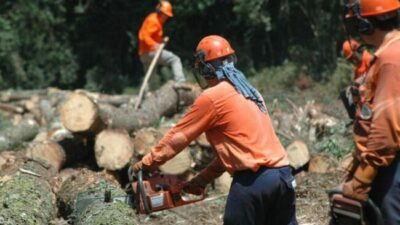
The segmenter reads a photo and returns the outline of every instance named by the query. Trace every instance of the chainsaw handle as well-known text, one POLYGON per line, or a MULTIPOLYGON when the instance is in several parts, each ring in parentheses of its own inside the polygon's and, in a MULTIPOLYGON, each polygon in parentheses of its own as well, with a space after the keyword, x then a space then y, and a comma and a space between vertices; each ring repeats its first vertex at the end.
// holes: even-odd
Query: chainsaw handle
MULTIPOLYGON (((137 174, 137 188, 139 195, 138 197, 143 199, 142 200, 143 204, 145 213, 147 214, 151 213, 150 207, 148 202, 147 199, 147 195, 146 191, 144 187, 143 180, 143 170, 139 170, 137 174)), ((138 198, 138 204, 140 204, 140 201, 138 198)), ((137 207, 139 210, 140 206, 140 205, 137 207)))
MULTIPOLYGON (((375 225, 384 225, 383 218, 380 210, 373 201, 369 198, 368 198, 366 202, 364 204, 368 207, 372 209, 374 214, 375 214, 377 224, 375 225)), ((328 190, 328 195, 330 199, 334 194, 339 194, 343 195, 343 194, 342 190, 336 188, 329 191, 328 190)))

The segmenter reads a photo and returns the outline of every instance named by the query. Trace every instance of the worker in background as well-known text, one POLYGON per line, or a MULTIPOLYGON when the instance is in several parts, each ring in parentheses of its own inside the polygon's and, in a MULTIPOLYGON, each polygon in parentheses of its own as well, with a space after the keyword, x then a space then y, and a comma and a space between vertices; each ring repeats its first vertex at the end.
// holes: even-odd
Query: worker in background
POLYGON ((358 88, 363 76, 366 72, 371 62, 372 56, 367 50, 361 47, 360 43, 353 39, 344 41, 342 48, 342 54, 345 59, 354 64, 355 68, 354 69, 352 80, 349 86, 348 86, 340 92, 340 97, 350 118, 353 120, 355 119, 355 112, 356 104, 359 100, 358 88))
POLYGON ((367 70, 369 65, 372 58, 371 54, 365 49, 361 47, 360 43, 353 39, 349 39, 351 40, 346 40, 343 44, 342 49, 342 53, 346 60, 347 60, 353 63, 355 67, 354 69, 354 73, 353 80, 356 80, 364 74, 367 70))
POLYGON ((345 23, 350 31, 357 31, 366 44, 370 44, 376 48, 373 59, 367 73, 360 86, 360 99, 356 109, 356 119, 354 125, 354 138, 356 146, 352 167, 343 186, 343 194, 348 197, 362 201, 366 201, 369 196, 380 208, 385 220, 384 225, 400 225, 400 219, 400 109, 400 43, 399 16, 400 2, 396 0, 365 0, 351 1, 346 6, 345 23))
MULTIPOLYGON (((168 19, 173 17, 173 11, 171 3, 167 1, 162 0, 156 7, 155 12, 150 13, 145 19, 139 31, 139 49, 138 53, 139 55, 145 71, 147 71, 161 43, 167 39, 163 37, 163 25, 168 19)), ((183 72, 182 65, 180 58, 176 55, 170 51, 163 49, 158 60, 158 64, 167 66, 171 66, 174 77, 175 83, 180 83, 185 82, 185 77, 183 72)), ((154 75, 154 72, 151 74, 154 75)))
POLYGON ((199 85, 205 89, 192 105, 187 113, 161 140, 141 161, 133 165, 133 171, 139 171, 140 169, 151 170, 156 168, 175 156, 193 141, 197 137, 204 132, 213 148, 216 157, 210 164, 192 179, 184 185, 186 191, 193 194, 201 194, 209 183, 226 171, 232 175, 233 179, 227 201, 223 220, 225 225, 239 224, 244 225, 293 225, 297 224, 295 216, 295 181, 290 169, 286 152, 275 133, 263 99, 257 90, 248 82, 243 74, 235 68, 235 52, 227 40, 220 36, 212 35, 203 38, 197 46, 194 61, 194 68, 199 85))

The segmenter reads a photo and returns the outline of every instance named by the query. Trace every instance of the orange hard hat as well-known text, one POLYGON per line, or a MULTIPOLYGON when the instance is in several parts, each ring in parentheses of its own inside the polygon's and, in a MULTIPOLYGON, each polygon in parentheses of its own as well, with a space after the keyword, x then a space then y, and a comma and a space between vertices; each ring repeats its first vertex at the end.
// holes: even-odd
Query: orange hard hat
POLYGON ((204 61, 209 61, 234 54, 236 52, 232 48, 229 42, 224 38, 220 36, 216 35, 210 35, 205 37, 201 40, 197 46, 196 51, 197 52, 198 52, 202 51, 205 55, 204 61))
POLYGON ((400 9, 400 4, 399 0, 360 0, 360 11, 361 16, 366 17, 371 16, 375 16, 383 14, 400 9))
POLYGON ((163 0, 157 5, 157 8, 156 6, 157 11, 161 12, 169 17, 173 17, 173 11, 171 3, 167 1, 163 0))
POLYGON ((343 43, 342 48, 342 53, 345 58, 346 59, 350 59, 355 51, 360 47, 360 44, 356 41, 352 39, 351 40, 347 40, 343 43))

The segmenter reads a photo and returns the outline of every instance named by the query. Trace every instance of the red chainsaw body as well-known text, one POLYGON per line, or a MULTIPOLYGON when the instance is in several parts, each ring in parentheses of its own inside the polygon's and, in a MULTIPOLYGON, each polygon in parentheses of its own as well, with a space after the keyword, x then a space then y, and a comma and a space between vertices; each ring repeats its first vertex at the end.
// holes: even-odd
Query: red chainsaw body
POLYGON ((144 191, 143 192, 144 194, 139 193, 138 186, 139 185, 138 181, 132 183, 132 187, 136 195, 136 199, 139 200, 138 209, 139 213, 149 214, 148 213, 172 208, 200 201, 204 199, 206 195, 205 193, 200 197, 190 201, 185 201, 182 197, 182 190, 183 188, 182 181, 180 181, 176 175, 158 173, 149 177, 143 178, 142 182, 144 191), (146 210, 145 204, 145 200, 149 208, 146 210))

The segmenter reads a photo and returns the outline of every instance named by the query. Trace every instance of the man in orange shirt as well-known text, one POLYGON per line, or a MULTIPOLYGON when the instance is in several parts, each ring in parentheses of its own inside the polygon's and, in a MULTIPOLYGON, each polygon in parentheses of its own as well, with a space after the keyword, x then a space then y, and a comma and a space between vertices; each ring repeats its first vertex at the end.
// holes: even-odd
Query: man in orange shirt
MULTIPOLYGON (((163 0, 156 6, 156 12, 150 13, 145 19, 140 29, 139 34, 139 49, 138 53, 141 61, 144 67, 144 70, 147 71, 160 45, 164 41, 163 32, 163 26, 166 21, 173 16, 172 5, 167 1, 163 0)), ((170 51, 164 49, 161 53, 159 59, 157 63, 161 65, 171 66, 174 77, 174 80, 178 83, 184 82, 185 78, 182 67, 181 61, 179 57, 170 51)), ((154 72, 151 74, 154 75, 154 72)))
POLYGON ((346 5, 347 13, 344 21, 350 29, 358 32, 365 43, 372 45, 376 48, 373 59, 367 73, 362 81, 359 89, 360 93, 360 99, 356 109, 356 119, 354 125, 354 138, 356 146, 355 156, 353 160, 353 167, 348 176, 347 181, 343 186, 343 194, 348 197, 363 201, 369 197, 380 207, 385 220, 384 225, 400 225, 400 219, 400 91, 400 44, 399 17, 400 2, 396 0, 361 0, 359 1, 351 1, 346 5))
POLYGON ((144 156, 141 161, 133 165, 133 171, 155 169, 176 155, 204 131, 216 155, 214 160, 194 178, 185 184, 186 191, 195 194, 200 194, 205 189, 206 185, 226 171, 231 174, 233 178, 225 209, 224 225, 238 224, 271 225, 296 225, 295 208, 295 195, 294 191, 295 181, 288 163, 287 155, 274 131, 262 97, 256 89, 250 85, 242 73, 234 67, 235 58, 234 51, 226 39, 216 35, 211 35, 202 39, 198 45, 196 50, 194 66, 200 86, 205 89, 192 105, 189 111, 162 139, 151 152, 144 156))
POLYGON ((361 46, 356 40, 352 39, 351 40, 347 40, 343 43, 342 48, 342 53, 346 60, 350 61, 351 62, 355 65, 354 71, 353 80, 356 80, 364 74, 365 74, 371 61, 372 57, 370 53, 365 49, 361 47, 361 46))
POLYGON ((361 77, 366 73, 371 61, 372 57, 370 53, 366 49, 362 48, 360 44, 354 39, 344 41, 342 48, 342 54, 345 58, 347 60, 355 65, 352 81, 349 86, 348 86, 340 92, 340 97, 350 118, 354 120, 355 118, 355 105, 358 100, 358 90, 359 84, 362 79, 361 77))

